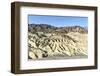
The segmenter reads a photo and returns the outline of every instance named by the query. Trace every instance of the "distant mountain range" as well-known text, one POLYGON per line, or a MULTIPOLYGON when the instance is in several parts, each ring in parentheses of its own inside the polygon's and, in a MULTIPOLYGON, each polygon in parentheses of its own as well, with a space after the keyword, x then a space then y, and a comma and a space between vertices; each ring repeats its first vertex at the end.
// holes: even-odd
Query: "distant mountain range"
POLYGON ((51 33, 64 33, 75 32, 84 33, 88 33, 88 32, 87 28, 85 28, 80 26, 74 25, 76 26, 72 26, 60 27, 56 27, 52 25, 46 24, 29 24, 28 27, 28 31, 32 33, 38 32, 51 33))

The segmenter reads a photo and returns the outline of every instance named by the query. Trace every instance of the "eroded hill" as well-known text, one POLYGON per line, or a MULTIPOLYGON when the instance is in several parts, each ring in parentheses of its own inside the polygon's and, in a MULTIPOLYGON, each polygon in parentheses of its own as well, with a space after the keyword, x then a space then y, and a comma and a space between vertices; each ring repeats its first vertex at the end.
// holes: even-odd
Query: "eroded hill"
POLYGON ((28 47, 29 55, 29 59, 41 59, 46 58, 65 57, 80 56, 87 56, 87 35, 88 31, 84 28, 79 26, 67 27, 60 27, 60 28, 49 25, 43 24, 32 24, 28 26, 28 47))

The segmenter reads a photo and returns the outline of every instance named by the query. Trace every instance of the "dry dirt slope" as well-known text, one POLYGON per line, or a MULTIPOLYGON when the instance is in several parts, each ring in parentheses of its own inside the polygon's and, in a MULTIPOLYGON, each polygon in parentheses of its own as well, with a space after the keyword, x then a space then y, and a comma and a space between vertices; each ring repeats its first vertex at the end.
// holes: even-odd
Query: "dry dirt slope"
POLYGON ((41 58, 45 57, 58 56, 63 56, 61 55, 67 56, 82 55, 87 55, 87 34, 74 33, 72 32, 70 33, 69 33, 63 36, 64 35, 57 35, 41 37, 41 39, 38 35, 30 33, 29 34, 30 37, 28 41, 29 47, 29 57, 33 59, 41 58))
MULTIPOLYGON (((87 54, 87 33, 80 33, 79 30, 77 31, 74 29, 75 32, 71 31, 73 32, 70 31, 66 33, 54 32, 49 32, 47 33, 39 31, 34 33, 29 31, 28 36, 28 47, 29 55, 29 59, 41 59, 45 58, 49 59, 47 58, 63 57, 67 57, 82 56, 86 56, 87 54)), ((60 29, 61 31, 63 30, 61 29, 60 29)), ((58 30, 57 28, 56 30, 58 30)))

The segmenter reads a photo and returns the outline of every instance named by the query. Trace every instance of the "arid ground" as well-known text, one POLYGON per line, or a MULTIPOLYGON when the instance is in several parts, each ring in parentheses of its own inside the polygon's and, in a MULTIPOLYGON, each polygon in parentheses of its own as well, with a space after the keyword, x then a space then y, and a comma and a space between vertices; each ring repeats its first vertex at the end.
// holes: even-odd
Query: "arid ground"
POLYGON ((87 58, 88 56, 87 50, 88 44, 88 40, 87 42, 88 36, 87 38, 88 34, 88 30, 85 28, 78 26, 62 27, 56 27, 46 24, 31 24, 29 25, 28 26, 28 58, 32 60, 37 60, 41 59, 39 60, 50 59, 68 59, 83 58, 87 58))

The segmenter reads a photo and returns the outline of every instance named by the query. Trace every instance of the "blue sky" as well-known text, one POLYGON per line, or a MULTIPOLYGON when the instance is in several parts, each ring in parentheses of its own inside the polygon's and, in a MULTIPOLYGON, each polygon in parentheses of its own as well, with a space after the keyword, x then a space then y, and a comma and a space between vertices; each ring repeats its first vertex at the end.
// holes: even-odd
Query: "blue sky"
POLYGON ((88 18, 86 17, 82 17, 68 16, 54 16, 40 15, 29 15, 28 18, 28 24, 33 24, 31 23, 38 24, 50 24, 57 27, 71 26, 78 25, 84 27, 88 27, 88 18))

